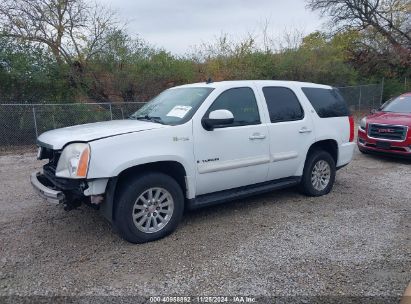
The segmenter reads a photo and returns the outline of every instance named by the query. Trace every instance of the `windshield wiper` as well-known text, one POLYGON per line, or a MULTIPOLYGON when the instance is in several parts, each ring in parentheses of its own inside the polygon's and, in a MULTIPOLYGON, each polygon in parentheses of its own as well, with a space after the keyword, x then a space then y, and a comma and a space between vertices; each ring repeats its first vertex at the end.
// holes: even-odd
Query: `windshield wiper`
POLYGON ((132 117, 138 120, 144 120, 153 122, 162 124, 166 124, 162 121, 161 117, 152 116, 146 115, 142 116, 132 117))

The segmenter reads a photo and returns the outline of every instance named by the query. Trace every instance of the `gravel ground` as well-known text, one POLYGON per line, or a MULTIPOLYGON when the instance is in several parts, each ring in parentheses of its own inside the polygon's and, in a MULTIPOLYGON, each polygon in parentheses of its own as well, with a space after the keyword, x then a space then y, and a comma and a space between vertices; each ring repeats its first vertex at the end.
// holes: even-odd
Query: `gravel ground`
POLYGON ((86 207, 66 213, 61 207, 45 203, 34 193, 28 181, 29 173, 41 166, 32 153, 5 155, 0 156, 0 295, 220 295, 289 296, 401 296, 411 278, 410 217, 411 196, 409 191, 411 183, 411 162, 361 155, 357 152, 353 163, 338 172, 335 187, 331 194, 318 198, 307 198, 290 189, 187 213, 177 231, 166 239, 142 245, 132 245, 120 239, 98 213, 86 207))

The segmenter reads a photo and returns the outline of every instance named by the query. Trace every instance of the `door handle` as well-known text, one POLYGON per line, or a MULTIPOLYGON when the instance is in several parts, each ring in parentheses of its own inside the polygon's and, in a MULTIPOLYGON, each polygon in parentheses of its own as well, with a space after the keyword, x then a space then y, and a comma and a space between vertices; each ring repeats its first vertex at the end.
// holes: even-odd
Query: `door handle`
POLYGON ((308 133, 312 132, 312 130, 305 127, 304 127, 300 129, 299 132, 299 133, 303 134, 304 133, 308 133))
POLYGON ((261 140, 266 138, 267 137, 263 134, 257 133, 255 133, 249 137, 250 140, 254 140, 261 139, 261 140))

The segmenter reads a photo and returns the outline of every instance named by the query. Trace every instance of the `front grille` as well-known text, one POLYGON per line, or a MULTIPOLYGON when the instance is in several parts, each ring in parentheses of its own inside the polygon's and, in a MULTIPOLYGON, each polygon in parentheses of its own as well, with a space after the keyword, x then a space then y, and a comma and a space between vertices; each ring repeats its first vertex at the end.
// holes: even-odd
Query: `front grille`
POLYGON ((51 180, 55 180, 56 178, 56 166, 54 166, 51 162, 43 166, 43 170, 44 174, 47 178, 51 180))
POLYGON ((55 170, 56 168, 61 155, 61 151, 57 151, 53 150, 52 155, 50 159, 50 160, 49 164, 54 167, 55 170))
POLYGON ((373 138, 391 140, 401 141, 405 140, 407 133, 407 129, 409 129, 405 126, 386 125, 374 124, 369 124, 368 129, 368 136, 373 138))
POLYGON ((57 179, 56 176, 56 170, 59 159, 61 155, 60 151, 51 150, 51 149, 47 151, 47 157, 49 158, 49 162, 43 166, 43 172, 46 178, 51 181, 55 186, 56 184, 57 179))

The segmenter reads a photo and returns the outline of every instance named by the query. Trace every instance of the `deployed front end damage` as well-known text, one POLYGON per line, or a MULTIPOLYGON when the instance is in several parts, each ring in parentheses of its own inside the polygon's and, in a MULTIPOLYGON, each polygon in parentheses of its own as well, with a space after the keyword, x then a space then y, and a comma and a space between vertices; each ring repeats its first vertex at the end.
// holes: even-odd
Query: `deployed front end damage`
POLYGON ((104 201, 104 193, 109 179, 100 179, 88 180, 86 179, 90 154, 90 148, 88 144, 84 143, 76 143, 67 145, 63 150, 54 150, 51 148, 39 146, 38 159, 48 159, 49 161, 43 167, 43 172, 35 172, 31 174, 30 180, 33 187, 42 198, 51 203, 59 204, 63 204, 66 212, 80 206, 83 203, 96 207, 104 201))

